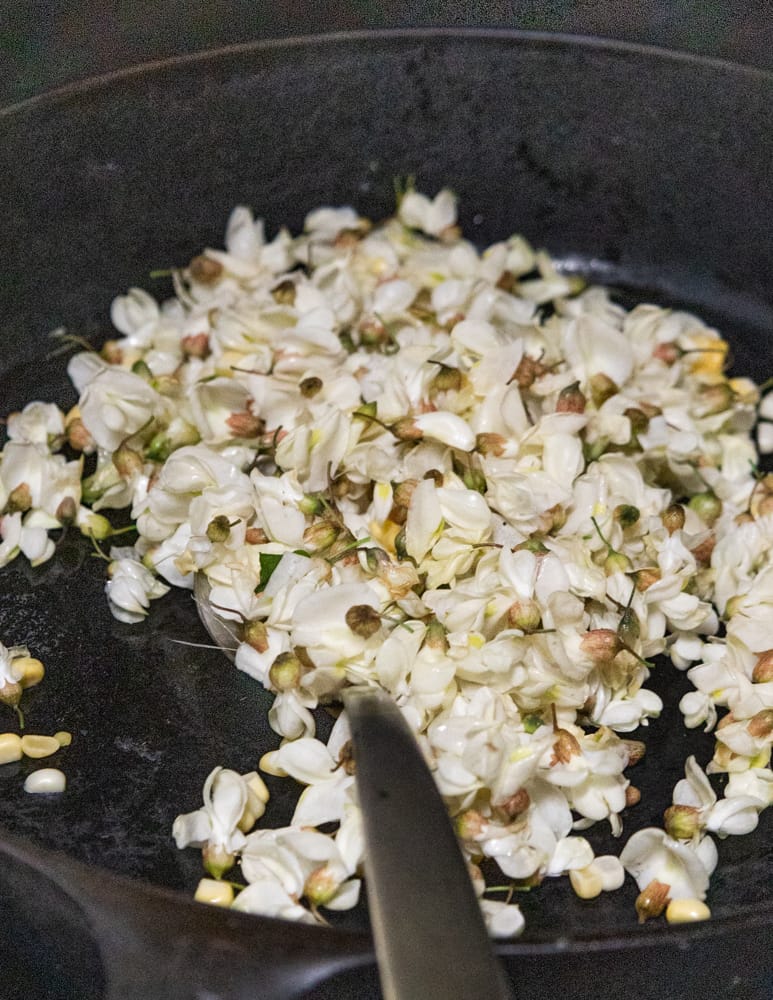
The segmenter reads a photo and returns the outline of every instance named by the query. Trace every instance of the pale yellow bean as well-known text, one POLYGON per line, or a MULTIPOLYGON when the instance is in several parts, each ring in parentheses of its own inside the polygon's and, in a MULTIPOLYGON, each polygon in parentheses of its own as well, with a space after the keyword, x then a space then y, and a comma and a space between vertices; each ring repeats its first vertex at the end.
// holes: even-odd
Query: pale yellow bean
POLYGON ((41 768, 29 774, 24 783, 24 791, 33 794, 55 794, 62 793, 66 787, 66 777, 63 772, 55 768, 41 768))
POLYGON ((20 760, 22 756, 22 746, 21 739, 16 733, 2 733, 0 736, 0 765, 20 760))
POLYGON ((597 873, 591 865, 581 869, 575 869, 571 870, 569 876, 571 884, 576 894, 579 898, 588 900, 598 897, 601 893, 603 889, 602 877, 597 873))
POLYGON ((40 735, 24 735, 21 739, 21 749, 25 756, 35 759, 43 758, 51 755, 60 749, 60 744, 55 737, 40 735))
POLYGON ((668 905, 665 916, 668 923, 672 924, 697 922, 707 920, 711 917, 710 908, 699 899, 689 898, 672 900, 668 905))
POLYGON ((67 731, 59 731, 55 733, 53 738, 59 743, 60 747, 66 747, 71 745, 72 741, 72 734, 67 731))
POLYGON ((232 887, 229 883, 213 879, 202 878, 199 883, 194 895, 195 901, 223 907, 229 907, 233 901, 234 897, 234 892, 232 887))

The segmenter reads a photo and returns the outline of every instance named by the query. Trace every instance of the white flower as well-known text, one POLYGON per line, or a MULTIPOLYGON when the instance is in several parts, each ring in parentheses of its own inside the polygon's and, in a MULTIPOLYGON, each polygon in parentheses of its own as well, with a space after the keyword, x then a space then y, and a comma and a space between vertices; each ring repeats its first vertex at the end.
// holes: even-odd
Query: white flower
MULTIPOLYGON (((620 859, 627 872, 633 876, 642 891, 651 881, 656 880, 669 886, 669 896, 673 899, 704 899, 708 888, 709 878, 716 863, 716 848, 712 852, 710 848, 699 852, 699 846, 671 839, 664 831, 653 828, 645 828, 632 835, 620 855, 620 859)), ((702 843, 713 844, 708 837, 702 843)))
POLYGON ((98 372, 85 387, 79 404, 82 419, 98 446, 114 452, 124 441, 149 423, 160 407, 160 399, 156 391, 139 376, 116 368, 107 368, 98 372))
POLYGON ((173 834, 177 847, 181 849, 188 846, 203 847, 208 845, 230 853, 240 851, 247 841, 240 825, 248 814, 252 823, 262 814, 260 803, 264 804, 268 796, 260 779, 253 772, 243 776, 232 770, 216 767, 207 777, 203 790, 203 807, 191 813, 180 815, 174 821, 173 834), (257 783, 260 795, 251 786, 257 783))
POLYGON ((456 223, 456 199, 450 190, 444 188, 431 200, 418 192, 411 190, 405 193, 400 202, 398 216, 401 222, 408 227, 418 229, 432 236, 437 236, 456 223))
POLYGON ((122 549, 112 548, 111 553, 111 561, 108 569, 109 577, 105 587, 111 612, 120 622, 137 623, 147 615, 151 599, 159 598, 169 591, 169 587, 159 581, 150 570, 145 567, 132 549, 122 549))

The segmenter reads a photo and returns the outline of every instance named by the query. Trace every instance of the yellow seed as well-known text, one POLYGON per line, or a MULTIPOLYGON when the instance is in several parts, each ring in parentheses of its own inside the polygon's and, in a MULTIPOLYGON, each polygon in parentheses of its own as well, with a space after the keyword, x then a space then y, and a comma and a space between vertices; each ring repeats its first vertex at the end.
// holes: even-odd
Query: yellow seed
POLYGON ((21 738, 21 747, 22 751, 26 756, 36 759, 43 758, 51 755, 60 749, 60 745, 58 741, 55 737, 39 735, 26 735, 21 738))
POLYGON ((45 672, 43 663, 38 659, 28 656, 16 657, 12 662, 12 668, 17 680, 23 689, 34 686, 39 683, 43 679, 45 672))
POLYGON ((709 907, 700 900, 692 898, 672 900, 668 905, 666 911, 666 919, 669 924, 698 922, 709 919, 711 915, 709 907))
POLYGON ((22 756, 22 746, 21 739, 17 734, 11 733, 4 733, 0 735, 0 764, 3 764, 20 760, 22 756))
POLYGON ((67 731, 59 731, 55 733, 53 738, 59 743, 60 747, 66 747, 71 745, 72 741, 72 734, 67 731))
POLYGON ((66 787, 66 777, 63 772, 55 768, 41 768, 29 774, 24 783, 24 791, 33 794, 55 794, 62 793, 66 787))
POLYGON ((569 876, 571 884, 576 894, 579 898, 588 900, 593 899, 599 896, 603 889, 602 877, 590 865, 582 869, 574 869, 570 871, 569 876))
POLYGON ((199 902, 229 908, 234 898, 233 888, 229 883, 213 879, 202 878, 199 882, 193 898, 199 902))

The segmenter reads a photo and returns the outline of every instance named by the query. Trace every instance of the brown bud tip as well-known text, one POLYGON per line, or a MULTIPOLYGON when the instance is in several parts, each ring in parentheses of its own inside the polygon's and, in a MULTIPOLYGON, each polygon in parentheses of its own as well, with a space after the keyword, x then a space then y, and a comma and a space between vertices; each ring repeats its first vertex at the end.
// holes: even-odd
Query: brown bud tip
POLYGON ((289 279, 285 279, 272 289, 271 294, 275 301, 281 305, 293 305, 296 297, 296 287, 293 281, 289 279))
POLYGON ((398 440, 403 441, 417 441, 422 439, 424 435, 420 428, 418 428, 410 417, 404 417, 395 422, 390 428, 391 431, 398 440))
POLYGON ((594 405, 598 408, 602 406, 607 400, 619 392, 619 388, 615 382, 608 376, 604 373, 600 372, 591 376, 589 380, 589 386, 591 395, 594 405))
POLYGON ((530 388, 536 380, 546 373, 548 369, 542 362, 527 355, 523 355, 509 382, 515 382, 521 390, 530 388))
POLYGON ((410 478, 399 483, 394 487, 393 494, 393 501, 395 507, 409 508, 416 488, 418 484, 418 480, 410 478))
POLYGON ((123 443, 112 456, 112 461, 122 478, 129 479, 142 471, 143 465, 143 460, 142 455, 123 443))
POLYGON ((604 628, 588 631, 581 641, 581 650, 596 663, 609 663, 622 647, 621 641, 616 631, 604 628))
POLYGON ((323 380, 316 376, 310 376, 303 379, 299 384, 299 389, 302 396, 307 399, 312 398, 318 394, 323 387, 323 380))
POLYGON ((188 335, 182 338, 181 345, 184 355, 190 357, 202 359, 207 357, 210 353, 209 344, 209 337, 207 333, 201 333, 188 335))
POLYGON ((560 763, 564 764, 569 762, 573 756, 578 756, 581 752, 581 748, 577 739, 570 731, 560 728, 556 730, 557 738, 553 745, 553 752, 550 762, 551 767, 555 766, 560 763))
POLYGON ((257 437, 262 434, 265 427, 265 422, 259 417, 248 410, 233 413, 226 419, 226 423, 230 429, 234 437, 246 438, 251 439, 257 437))
POLYGON ((76 418, 68 423, 66 431, 67 441, 72 448, 77 451, 83 451, 89 449, 93 444, 93 438, 80 418, 76 418))
POLYGON ((636 571, 634 575, 636 589, 640 592, 645 592, 648 588, 661 579, 661 573, 659 569, 647 567, 636 571))
POLYGON ((769 650, 760 653, 753 669, 752 674, 752 681, 755 683, 764 683, 773 681, 773 650, 769 650))
POLYGON ((653 350, 653 357, 661 361, 665 364, 669 366, 673 365, 682 355, 682 351, 676 343, 672 342, 658 343, 653 350))
POLYGON ((506 439, 502 435, 495 433, 486 432, 477 434, 475 449, 481 454, 487 456, 501 457, 504 453, 506 445, 506 439))
POLYGON ((372 606, 365 604, 350 606, 345 615, 345 620, 348 627, 357 635, 366 639, 374 635, 381 627, 381 616, 372 606))
POLYGON ((529 807, 531 802, 530 797, 526 789, 522 788, 506 799, 500 802, 496 803, 495 808, 504 815, 507 820, 510 820, 526 811, 529 807))
POLYGON ((432 618, 429 623, 425 635, 424 644, 429 648, 439 650, 443 652, 448 650, 447 630, 437 618, 432 618))
POLYGON ((645 743, 639 740, 625 739, 621 741, 625 746, 628 753, 628 759, 627 766, 632 766, 640 762, 645 755, 646 749, 645 743))
POLYGON ((461 840, 474 841, 480 839, 483 835, 488 822, 478 810, 472 809, 468 809, 456 817, 455 824, 457 835, 461 840))
POLYGON ((73 497, 64 497, 58 506, 56 512, 56 518, 64 527, 73 523, 77 514, 77 506, 73 497))
POLYGON ((255 527, 248 527, 245 532, 245 542, 250 545, 263 544, 268 541, 268 537, 263 529, 255 527))
POLYGON ((683 506, 678 503, 673 503, 661 513, 661 520, 664 526, 670 535, 684 527, 685 521, 685 512, 683 506))
POLYGON ((429 386, 429 390, 431 394, 447 391, 458 391, 463 386, 463 377, 462 373, 459 369, 442 365, 440 370, 432 379, 429 386))
POLYGON ((584 413, 586 406, 586 398, 580 389, 578 381, 561 390, 558 397, 556 408, 556 413, 584 413))
POLYGON ((339 529, 337 525, 330 521, 324 519, 316 522, 306 528, 303 535, 304 548, 312 552, 320 552, 332 545, 338 537, 339 529))
POLYGON ((356 765, 352 741, 348 739, 342 746, 339 751, 338 758, 338 763, 347 775, 353 775, 356 771, 356 765))
POLYGON ((641 798, 641 791, 636 786, 628 785, 625 791, 625 806, 630 807, 634 806, 640 802, 641 798))
POLYGON ((763 709, 757 713, 752 717, 747 725, 747 731, 753 738, 766 738, 773 733, 773 709, 763 709))
POLYGON ((22 693, 22 685, 16 682, 10 681, 4 684, 0 689, 0 703, 7 705, 11 707, 16 707, 19 703, 22 693))
POLYGON ((635 905, 640 923, 644 923, 648 919, 660 916, 665 910, 670 900, 670 885, 653 880, 638 894, 635 905))
POLYGON ((220 262, 202 254, 197 256, 192 259, 189 266, 189 270, 191 278, 200 284, 209 285, 216 283, 220 278, 223 272, 223 267, 220 262))
POLYGON ((29 510, 32 506, 32 500, 30 487, 26 482, 22 482, 12 489, 8 496, 6 507, 7 513, 23 513, 29 510))

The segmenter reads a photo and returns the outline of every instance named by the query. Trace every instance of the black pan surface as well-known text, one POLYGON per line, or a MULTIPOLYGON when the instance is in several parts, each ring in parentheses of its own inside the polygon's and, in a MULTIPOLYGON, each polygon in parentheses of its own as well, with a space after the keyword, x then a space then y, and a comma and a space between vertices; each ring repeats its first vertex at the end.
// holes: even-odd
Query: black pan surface
MULTIPOLYGON (((49 330, 61 326, 98 344, 111 334, 107 310, 114 295, 137 283, 161 297, 171 290, 148 272, 187 262, 203 245, 219 245, 230 207, 246 202, 274 228, 283 222, 298 230, 307 211, 320 204, 351 204, 376 219, 392 212, 394 176, 413 174, 426 192, 449 184, 460 196, 462 228, 480 245, 519 231, 577 271, 618 289, 621 296, 690 306, 730 337, 737 369, 762 381, 770 374, 773 258, 773 75, 729 64, 597 41, 512 33, 417 31, 266 42, 160 63, 74 86, 0 112, 0 405, 3 414, 34 398, 74 403, 62 357, 50 357, 49 330)), ((103 569, 82 540, 67 537, 53 561, 34 571, 19 560, 0 572, 0 642, 28 644, 50 669, 44 683, 24 695, 28 731, 72 730, 73 745, 59 754, 69 791, 53 800, 20 791, 29 761, 0 769, 0 826, 7 832, 0 871, 0 980, 2 996, 95 998, 378 997, 378 987, 364 908, 342 916, 333 930, 302 928, 197 906, 188 899, 201 873, 197 851, 177 852, 169 833, 175 814, 197 807, 203 780, 216 763, 247 771, 278 741, 264 718, 271 697, 216 652, 181 644, 207 641, 189 594, 173 594, 154 604, 146 624, 126 627, 111 618, 103 593, 103 569)), ((773 990, 772 816, 765 814, 755 834, 723 842, 709 897, 713 921, 690 928, 636 926, 633 883, 592 903, 581 902, 564 884, 548 883, 521 900, 528 924, 524 938, 498 948, 523 996, 676 997, 768 998, 773 990)), ((657 671, 656 686, 669 707, 644 735, 653 752, 636 770, 643 801, 625 816, 625 834, 659 821, 688 753, 707 762, 713 738, 683 730, 676 705, 687 681, 664 662, 657 671)), ((290 818, 293 791, 274 781, 268 819, 275 826, 290 818)), ((604 831, 589 834, 599 851, 620 849, 604 831)))

